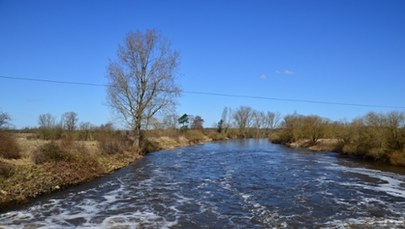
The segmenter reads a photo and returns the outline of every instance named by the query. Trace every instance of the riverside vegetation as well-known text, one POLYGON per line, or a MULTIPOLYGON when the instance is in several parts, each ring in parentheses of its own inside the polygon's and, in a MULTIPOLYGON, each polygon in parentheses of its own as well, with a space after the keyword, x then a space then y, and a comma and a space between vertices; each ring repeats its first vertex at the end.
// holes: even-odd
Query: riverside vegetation
POLYGON ((404 113, 398 112, 392 112, 384 114, 371 112, 361 117, 356 119, 351 122, 333 122, 315 115, 309 115, 307 116, 295 114, 284 117, 281 128, 271 134, 270 139, 275 143, 279 143, 294 147, 301 147, 316 151, 333 151, 366 159, 382 161, 387 162, 393 165, 405 166, 405 117, 404 113))
POLYGON ((203 142, 210 140, 201 130, 180 131, 176 130, 156 131, 148 131, 141 150, 134 148, 134 140, 132 134, 126 131, 114 130, 111 125, 102 125, 101 127, 88 130, 82 130, 68 131, 59 127, 20 131, 0 130, 0 210, 4 210, 8 207, 27 202, 31 199, 43 194, 59 190, 67 186, 81 183, 115 171, 142 157, 145 153, 158 150, 171 148, 203 142))

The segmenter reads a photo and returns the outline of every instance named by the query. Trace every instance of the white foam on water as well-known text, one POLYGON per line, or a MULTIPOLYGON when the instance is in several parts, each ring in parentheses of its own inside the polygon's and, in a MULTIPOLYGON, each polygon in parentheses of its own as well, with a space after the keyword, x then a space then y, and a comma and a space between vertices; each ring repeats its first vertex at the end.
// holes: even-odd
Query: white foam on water
POLYGON ((177 192, 178 193, 174 193, 174 195, 176 198, 176 205, 175 207, 179 205, 182 205, 190 203, 194 203, 196 201, 195 199, 186 197, 177 192))
POLYGON ((362 182, 363 183, 355 182, 342 182, 338 184, 346 186, 353 186, 362 188, 368 190, 374 190, 380 191, 392 196, 404 198, 405 202, 405 186, 404 188, 405 181, 404 177, 397 174, 375 170, 360 168, 348 168, 343 171, 354 173, 357 174, 365 175, 371 178, 377 179, 384 182, 370 184, 362 182))
POLYGON ((91 225, 94 226, 100 226, 103 228, 142 228, 146 227, 151 228, 163 228, 161 229, 169 228, 178 224, 178 220, 177 219, 173 221, 168 221, 164 218, 152 212, 146 211, 136 211, 135 213, 129 214, 118 215, 114 216, 106 217, 100 225, 91 225))
POLYGON ((246 201, 253 195, 248 194, 245 194, 241 193, 241 196, 245 202, 246 201))
MULTIPOLYGON (((77 193, 71 193, 64 200, 60 199, 51 199, 44 203, 33 206, 25 210, 13 211, 2 214, 0 220, 0 226, 13 229, 26 228, 137 228, 141 227, 156 228, 168 228, 177 224, 177 219, 170 221, 154 212, 146 206, 133 213, 126 212, 125 214, 102 218, 105 211, 109 211, 117 209, 124 203, 119 203, 119 201, 132 196, 130 188, 124 182, 114 183, 103 183, 98 188, 90 189, 85 192, 81 191, 77 193), (69 201, 79 194, 85 195, 102 188, 109 188, 108 185, 114 185, 114 189, 105 193, 102 197, 102 200, 91 198, 85 198, 70 206, 69 201), (71 223, 76 221, 80 226, 76 226, 71 223)), ((191 199, 178 195, 177 202, 182 203, 193 201, 191 199)), ((147 179, 141 184, 137 183, 147 188, 152 187, 152 179, 147 179)), ((173 206, 172 210, 176 213, 176 208, 173 206)))
POLYGON ((285 228, 287 227, 287 223, 282 218, 277 211, 269 209, 265 206, 261 205, 259 202, 255 201, 254 196, 250 194, 240 192, 239 194, 242 199, 244 203, 244 207, 248 209, 252 214, 251 219, 255 218, 257 220, 263 224, 268 226, 277 224, 277 228, 285 228))
POLYGON ((350 218, 342 220, 333 220, 320 225, 320 228, 351 228, 354 226, 361 228, 382 228, 380 227, 389 228, 405 228, 405 219, 401 218, 402 219, 378 219, 370 217, 364 217, 360 218, 350 218))
POLYGON ((353 205, 350 200, 345 199, 341 198, 333 198, 333 201, 338 205, 343 205, 347 207, 352 207, 353 205))

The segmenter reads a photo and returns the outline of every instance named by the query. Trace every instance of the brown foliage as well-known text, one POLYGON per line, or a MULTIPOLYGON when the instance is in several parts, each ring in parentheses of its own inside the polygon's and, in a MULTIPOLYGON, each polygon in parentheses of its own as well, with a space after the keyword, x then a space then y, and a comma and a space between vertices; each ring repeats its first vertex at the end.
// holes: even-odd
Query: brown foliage
POLYGON ((217 131, 212 131, 208 133, 208 137, 212 139, 213 141, 217 141, 226 140, 227 138, 226 134, 222 133, 218 133, 217 131))
POLYGON ((128 151, 134 150, 133 145, 133 141, 129 136, 129 134, 123 134, 117 131, 103 131, 105 132, 100 132, 97 138, 100 150, 105 154, 109 155, 118 153, 122 153, 128 151))
POLYGON ((405 166, 405 151, 396 151, 389 155, 389 159, 390 163, 394 165, 405 166))
POLYGON ((269 136, 274 143, 289 144, 305 140, 310 141, 312 145, 308 147, 315 146, 320 138, 332 139, 336 140, 335 146, 332 150, 344 153, 374 160, 387 161, 395 165, 405 165, 405 155, 404 151, 405 145, 405 114, 400 112, 391 112, 385 114, 371 112, 361 117, 356 119, 349 123, 339 122, 329 122, 317 116, 304 116, 295 114, 286 116, 281 129, 269 136))
POLYGON ((7 159, 17 159, 21 157, 20 150, 16 141, 16 140, 12 134, 5 132, 0 131, 0 157, 7 159))
POLYGON ((354 154, 378 160, 388 160, 397 164, 395 161, 399 160, 398 153, 390 153, 400 151, 404 148, 405 142, 404 122, 405 118, 404 114, 396 112, 392 112, 387 114, 379 114, 370 112, 370 113, 353 121, 350 125, 346 127, 347 131, 345 133, 344 140, 343 153, 354 154))
POLYGON ((36 164, 42 164, 47 162, 58 161, 70 161, 74 158, 71 152, 67 151, 60 146, 60 145, 55 142, 51 142, 43 145, 33 152, 32 157, 33 162, 36 164))
POLYGON ((6 162, 0 161, 0 177, 2 177, 2 176, 6 178, 7 178, 13 175, 15 169, 13 165, 6 162))
POLYGON ((185 137, 189 140, 190 143, 199 143, 204 141, 205 137, 205 136, 201 131, 197 130, 190 130, 185 133, 185 137))

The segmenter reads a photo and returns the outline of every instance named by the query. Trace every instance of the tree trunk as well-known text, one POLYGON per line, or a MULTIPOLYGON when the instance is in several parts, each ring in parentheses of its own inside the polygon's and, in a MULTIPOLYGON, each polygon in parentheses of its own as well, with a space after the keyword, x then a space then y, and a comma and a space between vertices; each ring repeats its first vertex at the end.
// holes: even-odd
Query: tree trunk
POLYGON ((142 155, 142 144, 144 139, 143 138, 143 134, 141 129, 141 125, 142 124, 138 123, 135 125, 134 134, 134 145, 133 143, 134 148, 134 152, 137 153, 141 153, 142 155))

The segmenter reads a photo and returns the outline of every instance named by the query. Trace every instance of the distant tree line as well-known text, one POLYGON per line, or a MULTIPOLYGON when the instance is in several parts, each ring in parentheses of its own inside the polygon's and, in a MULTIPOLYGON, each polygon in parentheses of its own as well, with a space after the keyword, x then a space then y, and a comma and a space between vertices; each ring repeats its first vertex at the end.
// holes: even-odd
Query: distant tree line
MULTIPOLYGON (((39 115, 38 120, 38 134, 40 138, 47 140, 56 140, 62 138, 62 134, 73 134, 73 132, 77 130, 87 132, 94 127, 89 123, 82 123, 78 124, 78 114, 74 112, 65 112, 61 117, 59 121, 51 114, 47 113, 39 115)), ((91 136, 86 136, 84 140, 90 140, 89 137, 91 136)))
POLYGON ((217 125, 217 131, 228 135, 228 137, 235 138, 235 137, 244 138, 252 138, 250 137, 258 138, 267 137, 270 132, 275 129, 279 127, 281 117, 280 113, 268 111, 267 112, 256 110, 248 106, 241 106, 233 111, 231 108, 225 107, 220 120, 217 125))

